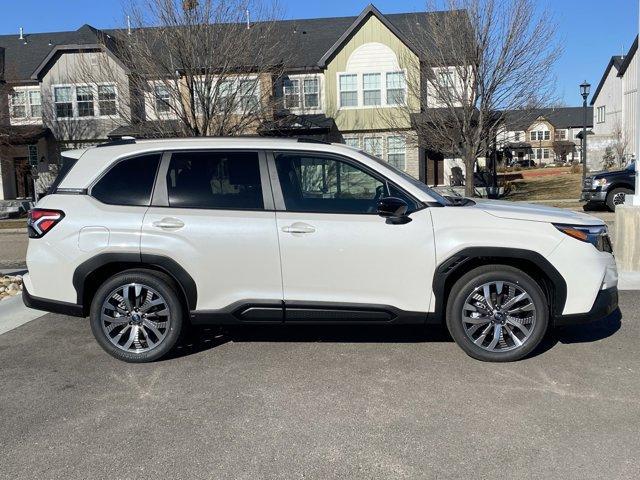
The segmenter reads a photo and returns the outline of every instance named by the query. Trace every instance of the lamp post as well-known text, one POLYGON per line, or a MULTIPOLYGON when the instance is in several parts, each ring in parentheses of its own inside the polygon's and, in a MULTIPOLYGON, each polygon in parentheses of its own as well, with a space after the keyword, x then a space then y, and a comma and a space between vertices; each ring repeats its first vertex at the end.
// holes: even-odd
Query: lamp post
POLYGON ((587 159, 587 139, 586 134, 587 122, 587 100, 589 96, 590 90, 590 84, 585 80, 580 86, 580 93, 583 99, 583 119, 582 142, 582 184, 583 186, 586 177, 587 159))

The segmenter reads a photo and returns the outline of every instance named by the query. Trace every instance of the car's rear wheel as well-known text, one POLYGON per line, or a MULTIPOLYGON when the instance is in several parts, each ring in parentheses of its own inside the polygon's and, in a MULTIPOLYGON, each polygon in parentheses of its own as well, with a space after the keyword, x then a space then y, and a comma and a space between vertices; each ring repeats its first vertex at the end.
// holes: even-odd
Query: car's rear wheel
POLYGON ((606 201, 607 206, 610 211, 614 211, 617 206, 625 203, 626 195, 633 194, 633 191, 627 188, 615 188, 607 194, 606 201))
POLYGON ((447 307, 447 326, 456 343, 471 357, 484 361, 503 362, 521 359, 533 351, 542 339, 547 329, 549 314, 548 302, 538 283, 521 270, 508 266, 499 265, 479 267, 467 273, 458 280, 451 290, 447 307))
POLYGON ((160 273, 140 270, 132 270, 116 274, 105 282, 97 291, 92 302, 90 320, 93 334, 102 348, 115 358, 129 362, 149 362, 159 359, 171 350, 180 336, 183 320, 183 310, 174 285, 170 278, 160 273))

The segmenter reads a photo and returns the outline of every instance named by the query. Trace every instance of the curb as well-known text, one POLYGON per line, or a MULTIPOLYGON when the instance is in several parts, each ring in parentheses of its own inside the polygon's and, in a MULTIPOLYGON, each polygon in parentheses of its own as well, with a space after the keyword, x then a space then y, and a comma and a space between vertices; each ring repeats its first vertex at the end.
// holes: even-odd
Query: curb
POLYGON ((10 331, 22 325, 38 318, 46 314, 47 312, 30 309, 24 305, 21 294, 19 294, 14 297, 1 301, 0 302, 0 335, 10 331))
POLYGON ((618 290, 640 290, 640 272, 618 272, 618 290))
POLYGON ((19 233, 24 234, 28 233, 26 228, 7 228, 5 229, 0 229, 0 235, 5 234, 17 234, 19 233))

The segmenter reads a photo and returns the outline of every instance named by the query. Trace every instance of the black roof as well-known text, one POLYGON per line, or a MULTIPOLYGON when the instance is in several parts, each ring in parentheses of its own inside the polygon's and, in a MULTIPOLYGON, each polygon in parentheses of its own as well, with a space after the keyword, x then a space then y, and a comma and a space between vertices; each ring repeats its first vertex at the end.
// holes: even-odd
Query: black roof
POLYGON ((618 76, 623 76, 625 73, 638 48, 638 35, 636 35, 635 39, 632 45, 623 60, 621 67, 619 69, 618 76))
MULTIPOLYGON (((504 120, 507 131, 519 131, 526 130, 541 116, 557 128, 583 127, 583 107, 560 107, 558 108, 550 108, 526 110, 510 110, 504 112, 504 120)), ((593 107, 587 107, 587 127, 592 127, 593 123, 593 107)))
POLYGON ((615 68, 618 73, 623 62, 623 57, 618 55, 612 56, 604 72, 594 93, 589 104, 593 106, 610 72, 611 68, 615 68))
POLYGON ((0 35, 0 47, 5 48, 5 81, 10 82, 26 82, 31 81, 31 75, 40 64, 57 45, 87 45, 100 43, 102 35, 98 30, 86 24, 74 31, 24 34, 24 40, 20 40, 19 34, 5 35, 0 35))
MULTIPOLYGON (((0 46, 6 49, 6 70, 5 74, 7 82, 36 82, 30 78, 34 72, 56 47, 67 45, 89 46, 99 44, 111 39, 122 38, 126 31, 119 29, 99 30, 86 24, 74 31, 42 33, 28 33, 24 35, 26 41, 20 40, 18 34, 0 35, 0 46)), ((288 58, 292 69, 318 69, 320 60, 354 24, 358 20, 362 20, 370 15, 383 15, 370 5, 358 16, 286 20, 276 22, 272 31, 278 42, 291 50, 282 55, 288 58)), ((460 12, 440 12, 397 13, 384 15, 384 19, 405 38, 410 38, 417 24, 425 23, 427 18, 434 15, 442 16, 454 14, 459 16, 460 12)))

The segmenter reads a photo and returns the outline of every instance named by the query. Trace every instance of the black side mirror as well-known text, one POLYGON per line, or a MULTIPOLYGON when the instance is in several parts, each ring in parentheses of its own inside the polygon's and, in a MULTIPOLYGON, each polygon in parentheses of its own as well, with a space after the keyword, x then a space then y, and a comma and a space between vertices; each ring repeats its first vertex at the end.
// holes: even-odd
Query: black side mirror
POLYGON ((409 205, 402 199, 394 197, 387 197, 380 200, 377 205, 377 211, 380 216, 387 219, 387 223, 394 224, 404 224, 410 222, 411 220, 406 214, 409 205))

